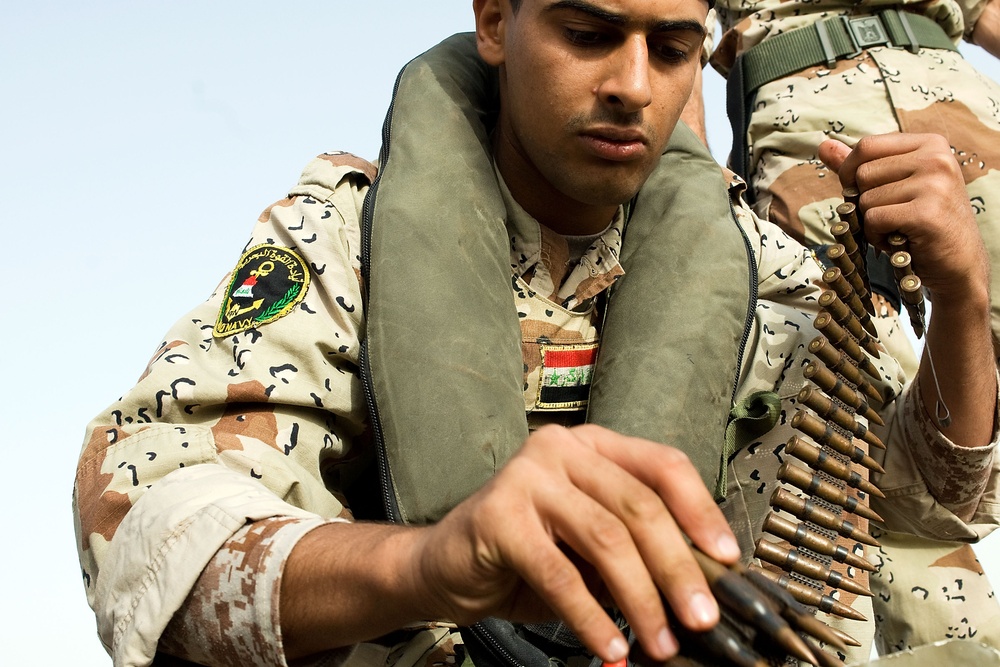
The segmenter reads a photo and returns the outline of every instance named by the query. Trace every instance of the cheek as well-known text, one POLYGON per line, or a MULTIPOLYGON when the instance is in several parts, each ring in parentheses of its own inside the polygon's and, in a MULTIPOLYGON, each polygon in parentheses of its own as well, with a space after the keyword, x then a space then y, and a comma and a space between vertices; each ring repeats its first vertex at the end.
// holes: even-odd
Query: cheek
POLYGON ((655 111, 651 111, 652 121, 660 132, 668 135, 680 116, 693 88, 693 82, 685 76, 672 79, 663 86, 658 97, 659 102, 656 106, 655 111))
POLYGON ((573 116, 573 97, 562 85, 545 76, 543 72, 536 72, 528 85, 521 86, 516 97, 511 95, 511 108, 515 115, 519 133, 526 137, 530 136, 539 143, 550 143, 556 140, 558 135, 565 132, 567 120, 573 116))

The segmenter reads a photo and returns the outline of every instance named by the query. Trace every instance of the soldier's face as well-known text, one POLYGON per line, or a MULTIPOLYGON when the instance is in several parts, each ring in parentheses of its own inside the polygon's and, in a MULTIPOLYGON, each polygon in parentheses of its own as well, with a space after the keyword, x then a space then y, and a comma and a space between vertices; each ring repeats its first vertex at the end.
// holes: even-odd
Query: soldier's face
POLYGON ((641 186, 656 165, 692 89, 699 61, 708 4, 703 0, 524 0, 515 14, 506 0, 476 0, 479 52, 489 62, 501 68, 501 113, 494 141, 501 167, 515 165, 518 173, 535 179, 538 187, 551 189, 551 195, 588 205, 615 206, 629 199, 641 186))

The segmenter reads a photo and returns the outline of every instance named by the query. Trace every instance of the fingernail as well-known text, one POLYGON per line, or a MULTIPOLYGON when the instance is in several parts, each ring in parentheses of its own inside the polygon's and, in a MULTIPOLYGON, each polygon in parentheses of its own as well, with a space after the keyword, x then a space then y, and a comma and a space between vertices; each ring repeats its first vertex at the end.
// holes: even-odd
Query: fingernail
POLYGON ((734 536, 730 534, 724 534, 717 539, 717 547, 719 550, 721 556, 733 559, 739 559, 741 555, 740 547, 734 536))
POLYGON ((679 649, 679 645, 674 637, 667 628, 663 628, 657 636, 657 643, 663 655, 672 657, 678 653, 679 649))
POLYGON ((608 661, 614 662, 626 659, 629 652, 629 646, 625 639, 619 636, 615 638, 609 643, 607 653, 608 661))
POLYGON ((703 593, 698 592, 694 594, 691 598, 688 605, 691 612, 694 617, 700 625, 708 626, 714 624, 718 617, 718 608, 716 602, 711 598, 703 593))

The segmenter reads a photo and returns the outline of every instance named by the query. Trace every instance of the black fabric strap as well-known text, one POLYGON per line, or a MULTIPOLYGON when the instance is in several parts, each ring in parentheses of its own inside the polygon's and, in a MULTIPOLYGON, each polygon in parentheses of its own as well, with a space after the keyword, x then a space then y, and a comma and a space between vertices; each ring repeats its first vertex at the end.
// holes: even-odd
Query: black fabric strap
POLYGON ((727 114, 731 125, 732 139, 729 167, 748 183, 744 198, 751 205, 755 203, 754 188, 749 187, 749 148, 747 144, 746 133, 750 110, 755 96, 755 90, 744 94, 744 69, 742 65, 743 55, 739 55, 727 79, 727 114))

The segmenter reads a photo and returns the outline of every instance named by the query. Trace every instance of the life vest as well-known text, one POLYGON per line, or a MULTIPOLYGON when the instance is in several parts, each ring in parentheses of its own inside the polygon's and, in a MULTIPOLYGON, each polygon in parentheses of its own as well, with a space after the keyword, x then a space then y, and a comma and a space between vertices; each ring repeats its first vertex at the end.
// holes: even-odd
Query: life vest
MULTIPOLYGON (((361 369, 379 456, 379 470, 389 519, 410 523, 432 522, 486 483, 517 450, 528 435, 522 391, 523 373, 519 323, 512 292, 505 209, 490 156, 489 132, 498 109, 497 72, 479 58, 472 34, 455 35, 407 64, 400 73, 384 125, 379 174, 366 196, 363 213, 362 270, 367 302, 361 369)), ((722 170, 690 130, 679 123, 655 171, 631 203, 621 256, 625 274, 613 287, 607 305, 586 420, 623 433, 679 447, 690 456, 709 488, 714 488, 721 470, 726 425, 756 301, 757 275, 752 250, 733 213, 722 170)))

